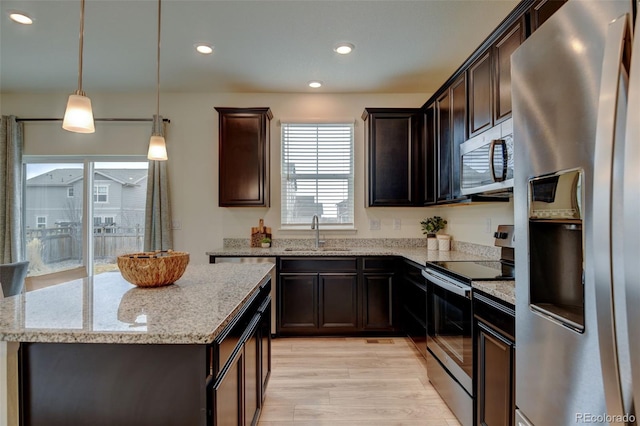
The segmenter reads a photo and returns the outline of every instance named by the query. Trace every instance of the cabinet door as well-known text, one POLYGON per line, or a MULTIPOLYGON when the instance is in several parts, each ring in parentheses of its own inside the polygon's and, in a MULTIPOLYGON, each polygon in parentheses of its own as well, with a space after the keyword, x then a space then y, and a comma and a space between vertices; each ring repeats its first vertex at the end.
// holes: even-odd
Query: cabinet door
POLYGON ((534 4, 530 10, 530 24, 531 32, 535 31, 538 28, 561 7, 567 0, 537 0, 534 4))
POLYGON ((514 347, 513 343, 488 327, 484 323, 478 322, 478 341, 477 367, 478 375, 477 412, 479 425, 496 426, 512 425, 515 408, 513 395, 514 359, 514 347))
POLYGON ((462 196, 461 191, 461 166, 460 145, 467 140, 467 100, 466 77, 464 74, 454 82, 450 88, 451 104, 451 142, 452 146, 451 185, 451 200, 457 200, 467 198, 462 196))
POLYGON ((316 331, 318 327, 318 274, 314 273, 299 273, 295 274, 285 273, 280 273, 280 303, 278 308, 280 312, 279 318, 280 322, 280 332, 316 331))
POLYGON ((523 21, 521 18, 511 27, 506 32, 495 44, 493 49, 494 71, 495 72, 494 87, 495 91, 494 96, 495 101, 494 116, 494 123, 496 124, 510 117, 512 109, 511 104, 511 64, 510 59, 511 55, 520 45, 524 38, 524 30, 523 21))
POLYGON ((266 390, 272 367, 271 360, 271 314, 272 304, 270 300, 264 310, 263 310, 260 327, 260 364, 261 386, 261 402, 264 401, 266 394, 266 390))
POLYGON ((243 424, 242 399, 242 393, 244 362, 244 350, 239 350, 235 355, 233 361, 229 364, 229 368, 224 371, 214 387, 212 395, 213 421, 213 426, 238 426, 243 424))
POLYGON ((373 330, 390 331, 394 329, 393 313, 393 273, 363 273, 363 327, 367 330, 373 330))
POLYGON ((357 302, 357 273, 344 273, 340 274, 319 274, 319 295, 320 299, 319 314, 319 323, 321 331, 336 332, 356 331, 358 327, 357 302))
POLYGON ((257 313, 253 320, 249 326, 248 337, 245 342, 244 349, 244 358, 245 362, 244 369, 244 425, 247 426, 257 424, 261 402, 261 387, 260 364, 261 360, 260 347, 259 328, 261 315, 257 313))
POLYGON ((452 164, 451 125, 451 98, 448 88, 437 100, 437 118, 438 132, 437 136, 438 146, 438 168, 437 201, 445 201, 451 198, 451 168, 452 164))
POLYGON ((398 112, 382 112, 377 110, 371 113, 369 108, 364 117, 369 120, 368 133, 368 206, 408 206, 416 204, 418 175, 416 168, 419 163, 419 128, 420 116, 418 110, 413 110, 398 112))
POLYGON ((489 128, 493 125, 493 112, 492 108, 493 102, 492 89, 491 48, 475 61, 468 71, 469 79, 469 136, 471 137, 489 128))
POLYGON ((436 193, 437 177, 437 132, 436 109, 436 104, 434 103, 426 108, 424 120, 424 139, 422 160, 423 162, 422 175, 424 180, 423 185, 423 197, 424 205, 431 205, 436 203, 437 199, 436 193))
POLYGON ((271 113, 268 108, 243 109, 231 108, 215 108, 219 113, 219 205, 223 207, 244 206, 269 206, 269 121, 271 117, 271 113))

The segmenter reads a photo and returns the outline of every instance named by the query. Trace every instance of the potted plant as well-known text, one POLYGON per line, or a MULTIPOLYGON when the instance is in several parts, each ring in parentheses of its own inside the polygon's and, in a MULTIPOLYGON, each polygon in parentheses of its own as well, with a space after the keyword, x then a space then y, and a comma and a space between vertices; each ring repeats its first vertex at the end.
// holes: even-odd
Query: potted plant
POLYGON ((271 245, 271 239, 267 237, 266 237, 261 240, 261 246, 264 248, 269 248, 271 245))
POLYGON ((439 216, 433 216, 435 217, 428 218, 420 222, 422 227, 423 233, 427 235, 427 242, 429 250, 438 250, 438 241, 436 238, 437 231, 438 232, 446 227, 447 221, 439 216))

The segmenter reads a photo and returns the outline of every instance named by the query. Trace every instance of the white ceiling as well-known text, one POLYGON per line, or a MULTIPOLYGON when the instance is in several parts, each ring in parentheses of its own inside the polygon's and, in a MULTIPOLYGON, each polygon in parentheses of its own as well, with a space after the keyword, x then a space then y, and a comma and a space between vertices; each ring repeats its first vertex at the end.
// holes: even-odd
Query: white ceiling
MULTIPOLYGON (((440 86, 517 4, 517 0, 341 0, 257 0, 163 0, 162 8, 161 91, 203 92, 312 92, 306 85, 309 80, 318 79, 324 82, 321 93, 432 93, 440 86), (339 41, 352 42, 356 47, 351 55, 340 56, 331 49, 339 41), (214 55, 196 55, 193 45, 197 42, 208 42, 215 46, 214 55)), ((0 7, 0 89, 3 93, 59 91, 73 92, 77 85, 80 0, 2 1, 0 7), (20 10, 30 15, 35 22, 27 27, 10 21, 7 14, 12 10, 20 10)), ((84 87, 86 93, 105 91, 155 91, 157 16, 157 2, 153 0, 87 0, 85 12, 84 87)))

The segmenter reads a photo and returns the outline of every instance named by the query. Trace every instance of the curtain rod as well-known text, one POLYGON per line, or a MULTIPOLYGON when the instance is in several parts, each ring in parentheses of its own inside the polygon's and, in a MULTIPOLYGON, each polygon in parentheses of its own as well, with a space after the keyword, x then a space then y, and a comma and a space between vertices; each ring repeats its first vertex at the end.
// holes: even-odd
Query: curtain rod
MULTIPOLYGON (((94 121, 109 122, 153 122, 153 118, 95 118, 94 121)), ((61 118, 16 118, 16 122, 37 122, 60 121, 64 120, 61 118)), ((163 118, 163 122, 170 123, 170 119, 163 118)))

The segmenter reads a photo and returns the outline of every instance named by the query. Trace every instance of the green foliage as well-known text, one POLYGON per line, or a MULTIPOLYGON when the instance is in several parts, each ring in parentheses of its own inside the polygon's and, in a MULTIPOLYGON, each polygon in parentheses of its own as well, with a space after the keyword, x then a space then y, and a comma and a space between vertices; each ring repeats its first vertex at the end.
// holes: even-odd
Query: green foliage
POLYGON ((446 227, 447 221, 442 218, 438 216, 433 216, 435 217, 428 218, 420 222, 421 226, 422 226, 423 234, 434 234, 446 227))
POLYGON ((266 237, 262 239, 261 242, 262 243, 270 243, 272 242, 270 238, 266 237))

